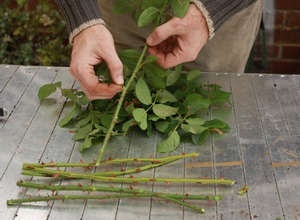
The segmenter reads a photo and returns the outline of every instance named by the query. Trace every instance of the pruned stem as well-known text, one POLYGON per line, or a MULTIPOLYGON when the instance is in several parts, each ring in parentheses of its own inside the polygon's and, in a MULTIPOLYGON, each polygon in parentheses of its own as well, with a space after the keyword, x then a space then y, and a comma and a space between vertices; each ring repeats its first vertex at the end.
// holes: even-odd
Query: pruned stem
POLYGON ((40 174, 44 174, 51 175, 56 178, 63 177, 61 178, 80 179, 85 179, 103 182, 127 183, 136 183, 153 182, 176 183, 196 183, 206 185, 215 185, 213 184, 222 185, 228 185, 230 186, 234 184, 234 180, 224 179, 211 179, 189 178, 160 178, 138 177, 113 177, 101 176, 94 174, 90 174, 71 172, 62 171, 43 168, 33 168, 30 172, 24 173, 23 174, 34 176, 37 176, 35 175, 36 173, 38 177, 40 174))
POLYGON ((99 154, 96 162, 96 166, 98 166, 101 162, 103 155, 107 145, 110 138, 115 125, 117 123, 120 110, 123 104, 126 94, 138 72, 142 66, 142 63, 148 47, 145 45, 140 56, 138 61, 133 72, 125 86, 122 92, 117 106, 115 111, 109 128, 104 139, 101 149, 99 150, 99 154))
POLYGON ((185 200, 204 200, 215 201, 219 201, 223 198, 221 196, 203 195, 199 195, 185 194, 183 195, 171 193, 167 193, 147 191, 148 190, 134 189, 135 188, 130 189, 114 187, 101 186, 89 185, 79 185, 81 184, 73 185, 56 185, 42 184, 24 181, 19 181, 18 180, 17 185, 21 187, 30 188, 41 190, 48 190, 56 192, 61 191, 74 191, 97 192, 102 192, 123 193, 134 194, 134 195, 138 194, 142 194, 146 196, 153 196, 157 197, 158 195, 162 196, 166 196, 174 199, 185 200))
MULTIPOLYGON (((118 164, 127 163, 148 163, 146 162, 153 163, 160 163, 168 161, 173 162, 181 159, 188 158, 196 157, 200 154, 194 152, 193 153, 176 155, 172 156, 157 158, 118 158, 101 161, 102 162, 98 165, 118 164)), ((95 162, 89 163, 59 163, 51 162, 49 163, 25 163, 23 164, 23 168, 37 167, 41 168, 44 167, 57 167, 55 168, 64 167, 74 167, 91 168, 96 167, 96 163, 95 162)))
MULTIPOLYGON (((50 201, 59 200, 63 201, 68 200, 93 200, 91 199, 98 200, 110 199, 129 198, 149 197, 148 195, 140 194, 135 195, 133 194, 129 194, 124 193, 120 194, 102 195, 64 195, 44 196, 29 197, 27 198, 17 199, 7 200, 7 205, 11 206, 15 205, 19 205, 24 203, 28 203, 44 201, 50 201)), ((197 207, 185 202, 178 199, 171 198, 167 196, 163 196, 157 195, 157 197, 189 208, 199 213, 203 213, 206 211, 202 208, 197 207)))

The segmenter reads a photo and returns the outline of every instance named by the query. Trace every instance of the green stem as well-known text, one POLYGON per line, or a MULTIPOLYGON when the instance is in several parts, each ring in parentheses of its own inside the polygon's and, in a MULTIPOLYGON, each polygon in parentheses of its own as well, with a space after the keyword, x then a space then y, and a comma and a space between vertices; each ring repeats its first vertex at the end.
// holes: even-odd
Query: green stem
POLYGON ((39 177, 41 175, 39 174, 44 174, 51 175, 56 178, 63 177, 63 178, 80 179, 85 179, 99 181, 103 182, 128 183, 137 183, 152 182, 175 183, 196 183, 206 185, 215 185, 213 184, 222 185, 227 185, 231 186, 235 183, 234 182, 233 180, 225 179, 211 179, 189 178, 191 179, 183 178, 160 178, 138 177, 113 177, 101 176, 93 174, 89 174, 70 172, 55 170, 43 168, 33 168, 30 174, 31 176, 35 176, 35 172, 39 177))
POLYGON ((118 193, 139 194, 143 194, 149 196, 149 197, 154 196, 158 197, 158 194, 163 196, 167 196, 174 199, 185 200, 204 200, 215 201, 219 201, 223 198, 221 196, 201 195, 192 195, 188 194, 182 195, 178 194, 155 192, 145 190, 137 189, 131 189, 112 187, 101 186, 89 185, 56 185, 42 184, 30 182, 23 181, 19 181, 18 180, 17 185, 21 187, 30 188, 41 190, 48 190, 56 192, 61 191, 74 191, 97 192, 107 192, 118 193))
MULTIPOLYGON (((165 157, 157 158, 117 158, 109 160, 101 161, 100 165, 104 165, 120 163, 120 164, 125 163, 130 163, 134 162, 141 163, 148 163, 146 162, 153 163, 160 163, 168 161, 172 161, 172 162, 180 159, 196 157, 200 154, 197 153, 191 153, 187 154, 183 154, 165 157)), ((91 163, 57 163, 52 162, 48 163, 24 163, 23 165, 23 169, 30 169, 34 167, 42 168, 45 167, 51 167, 55 168, 64 167, 76 167, 89 168, 93 168, 97 165, 96 164, 95 162, 91 163)))
MULTIPOLYGON (((89 200, 93 199, 100 200, 109 199, 130 198, 135 198, 150 197, 147 195, 142 195, 144 194, 138 195, 131 194, 121 193, 123 194, 109 195, 63 195, 45 196, 27 197, 29 198, 15 199, 7 200, 7 204, 8 206, 19 205, 24 203, 28 203, 44 201, 51 201, 58 200, 62 201, 69 200, 89 200)), ((159 195, 156 197, 164 199, 171 202, 187 207, 199 213, 203 213, 206 211, 202 208, 200 208, 187 203, 183 201, 172 198, 170 198, 167 196, 159 196, 159 195)))
POLYGON ((125 86, 122 92, 117 106, 111 123, 103 142, 103 144, 100 150, 99 149, 99 154, 96 162, 96 166, 98 166, 101 162, 103 155, 109 140, 111 136, 112 130, 113 132, 114 127, 118 120, 119 113, 124 101, 126 95, 128 90, 141 67, 142 66, 142 62, 146 53, 148 47, 145 45, 134 70, 131 76, 125 86))
MULTIPOLYGON (((98 172, 94 173, 94 175, 99 176, 107 176, 112 177, 131 174, 135 173, 139 173, 144 171, 165 165, 170 163, 174 161, 174 160, 170 161, 167 161, 153 164, 147 165, 141 167, 128 169, 123 171, 124 170, 118 171, 112 171, 98 172)), ((26 175, 31 175, 32 171, 32 168, 28 167, 24 167, 23 170, 23 174, 26 175)), ((42 174, 39 176, 49 177, 49 175, 42 174)), ((51 175, 50 176, 51 178, 51 175)))

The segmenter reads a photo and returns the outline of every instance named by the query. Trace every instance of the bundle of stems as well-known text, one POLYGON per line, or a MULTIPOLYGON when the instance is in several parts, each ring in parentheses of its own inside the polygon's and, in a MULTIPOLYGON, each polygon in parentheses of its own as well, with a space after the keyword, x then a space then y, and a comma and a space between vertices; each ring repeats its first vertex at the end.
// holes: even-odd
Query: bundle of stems
POLYGON ((187 194, 183 195, 170 193, 156 192, 138 189, 130 188, 119 188, 111 186, 84 185, 53 185, 36 183, 23 181, 20 181, 16 184, 21 187, 31 188, 41 190, 47 190, 51 191, 55 195, 47 196, 40 196, 24 198, 20 199, 8 200, 7 203, 9 205, 18 205, 24 203, 55 200, 73 200, 96 199, 100 200, 104 199, 125 198, 130 198, 153 197, 158 198, 178 204, 191 209, 195 211, 200 213, 204 213, 205 209, 197 207, 186 202, 186 200, 201 200, 218 201, 223 198, 219 196, 201 195, 191 195, 187 194), (62 191, 82 191, 89 193, 85 195, 71 195, 57 194, 62 191), (91 195, 90 192, 106 192, 113 193, 115 194, 101 195, 91 195))
POLYGON ((218 184, 230 186, 234 184, 234 181, 225 179, 177 178, 164 178, 142 177, 134 177, 128 174, 138 173, 165 165, 179 160, 198 156, 197 152, 160 158, 127 158, 123 159, 119 158, 104 161, 97 166, 95 162, 91 163, 38 163, 24 164, 22 174, 32 176, 46 177, 51 178, 52 182, 56 180, 84 179, 93 180, 93 184, 62 185, 58 184, 52 185, 48 183, 37 183, 33 181, 18 181, 17 184, 20 187, 31 188, 41 190, 47 190, 52 192, 52 195, 42 196, 30 196, 19 199, 12 199, 7 201, 7 205, 19 205, 25 203, 29 203, 42 201, 59 200, 87 200, 85 199, 98 200, 124 198, 130 198, 153 197, 165 200, 191 209, 199 213, 204 213, 205 210, 189 203, 185 200, 201 200, 218 201, 222 199, 220 196, 208 195, 196 195, 184 194, 184 195, 160 192, 154 192, 146 190, 137 189, 135 184, 149 182, 178 183, 218 184), (122 169, 121 171, 115 171, 84 173, 59 170, 62 168, 72 167, 83 168, 87 171, 93 168, 98 168, 104 165, 111 164, 119 164, 123 167, 125 163, 135 163, 140 165, 135 168, 122 169), (121 183, 130 184, 128 188, 98 185, 94 182, 109 183, 121 183), (78 191, 87 192, 87 194, 73 195, 62 194, 63 191, 78 191), (96 192, 104 192, 109 194, 91 195, 96 192))

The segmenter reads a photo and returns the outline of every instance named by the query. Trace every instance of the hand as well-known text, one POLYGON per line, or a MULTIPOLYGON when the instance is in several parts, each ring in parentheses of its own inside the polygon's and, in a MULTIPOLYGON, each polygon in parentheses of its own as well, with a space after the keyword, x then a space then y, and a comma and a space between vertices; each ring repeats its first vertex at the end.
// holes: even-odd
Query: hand
POLYGON ((71 58, 70 71, 73 76, 79 83, 81 88, 89 100, 102 99, 109 99, 122 90, 124 82, 123 75, 123 66, 116 52, 112 35, 104 25, 101 24, 95 25, 88 28, 79 33, 74 39, 71 58), (111 77, 114 83, 110 84, 100 83, 98 78, 95 74, 94 70, 94 66, 102 62, 105 61, 109 69, 111 77))
POLYGON ((208 29, 206 21, 201 12, 194 4, 191 4, 185 17, 181 18, 173 18, 169 21, 162 25, 158 27, 151 33, 147 39, 147 43, 150 47, 148 51, 151 54, 157 57, 157 62, 164 68, 170 68, 182 63, 187 62, 193 61, 197 58, 198 54, 207 41, 208 39, 208 29))

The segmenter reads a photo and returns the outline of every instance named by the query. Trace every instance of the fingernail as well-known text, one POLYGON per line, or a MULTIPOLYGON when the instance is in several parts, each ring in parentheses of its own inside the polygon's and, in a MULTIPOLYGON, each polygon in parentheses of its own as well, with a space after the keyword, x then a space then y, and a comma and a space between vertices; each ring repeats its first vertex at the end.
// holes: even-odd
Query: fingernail
POLYGON ((116 81, 117 84, 123 85, 124 83, 123 75, 121 74, 117 76, 116 81))
POLYGON ((152 37, 148 37, 147 40, 147 44, 151 46, 152 46, 153 42, 153 41, 152 37))

